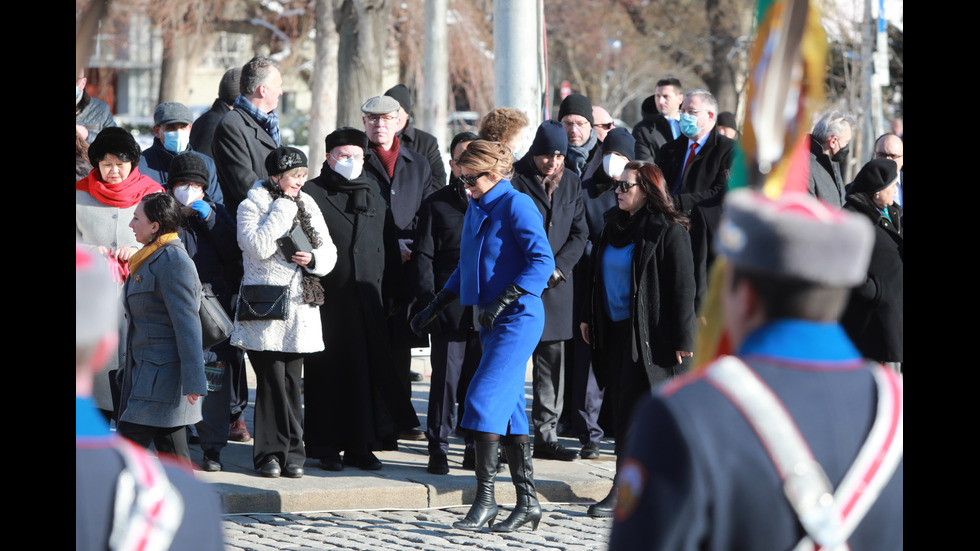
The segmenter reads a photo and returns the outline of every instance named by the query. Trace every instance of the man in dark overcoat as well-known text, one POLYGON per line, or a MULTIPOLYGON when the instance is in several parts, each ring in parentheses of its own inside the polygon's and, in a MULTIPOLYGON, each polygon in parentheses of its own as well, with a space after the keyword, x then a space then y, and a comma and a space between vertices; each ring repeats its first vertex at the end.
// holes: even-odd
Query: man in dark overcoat
POLYGON ((366 469, 382 468, 373 452, 384 448, 384 443, 400 431, 419 425, 409 398, 398 383, 390 350, 384 309, 386 268, 399 262, 394 227, 377 182, 363 171, 364 153, 368 146, 366 133, 346 126, 327 135, 325 146, 328 155, 320 176, 307 182, 303 189, 318 205, 338 252, 337 265, 321 280, 326 299, 320 310, 325 347, 323 352, 310 355, 305 359, 305 444, 308 455, 320 459, 321 468, 337 471, 348 465, 366 469))
POLYGON ((436 136, 417 128, 410 123, 413 105, 410 92, 404 84, 398 84, 385 92, 386 96, 396 99, 401 107, 399 111, 399 127, 397 133, 402 145, 424 156, 429 161, 432 177, 432 184, 435 189, 445 187, 447 180, 446 168, 436 136))
POLYGON ((224 115, 231 111, 240 91, 241 68, 237 67, 227 70, 219 82, 218 96, 214 101, 210 109, 201 115, 194 121, 190 134, 190 144, 192 149, 213 158, 213 154, 211 146, 217 126, 224 115))
POLYGON ((564 385, 564 343, 573 337, 574 326, 573 311, 573 270, 583 253, 588 232, 586 227, 580 180, 576 174, 563 165, 568 146, 567 135, 561 123, 549 119, 540 125, 528 153, 516 165, 512 184, 515 189, 530 196, 543 216, 544 225, 555 260, 556 267, 542 296, 545 312, 545 325, 541 340, 532 354, 533 370, 533 394, 532 417, 535 432, 534 457, 570 461, 578 455, 575 451, 564 448, 557 440, 557 423, 563 407, 564 385))

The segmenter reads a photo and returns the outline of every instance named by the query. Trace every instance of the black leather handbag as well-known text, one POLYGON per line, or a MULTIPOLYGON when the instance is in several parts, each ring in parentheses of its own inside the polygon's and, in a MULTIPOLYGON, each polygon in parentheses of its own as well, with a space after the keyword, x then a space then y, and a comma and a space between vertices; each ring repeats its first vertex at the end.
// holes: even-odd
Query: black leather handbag
POLYGON ((284 320, 288 317, 289 285, 242 285, 237 306, 237 321, 265 320, 284 320))

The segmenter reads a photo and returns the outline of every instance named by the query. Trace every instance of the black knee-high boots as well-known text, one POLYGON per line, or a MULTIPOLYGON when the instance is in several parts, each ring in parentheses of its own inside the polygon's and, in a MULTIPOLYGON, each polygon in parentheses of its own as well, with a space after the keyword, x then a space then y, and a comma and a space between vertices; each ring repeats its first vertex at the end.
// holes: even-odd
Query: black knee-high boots
POLYGON ((504 444, 512 479, 516 489, 517 501, 514 510, 506 520, 491 527, 493 532, 511 532, 530 522, 532 530, 536 529, 542 517, 542 510, 537 499, 533 476, 533 470, 531 454, 531 445, 529 441, 517 442, 507 439, 504 444))
POLYGON ((494 482, 497 469, 498 441, 484 441, 476 440, 475 445, 475 471, 477 482, 477 493, 471 508, 464 519, 453 524, 455 528, 471 531, 480 530, 484 524, 488 524, 492 528, 498 512, 498 508, 494 494, 494 482))

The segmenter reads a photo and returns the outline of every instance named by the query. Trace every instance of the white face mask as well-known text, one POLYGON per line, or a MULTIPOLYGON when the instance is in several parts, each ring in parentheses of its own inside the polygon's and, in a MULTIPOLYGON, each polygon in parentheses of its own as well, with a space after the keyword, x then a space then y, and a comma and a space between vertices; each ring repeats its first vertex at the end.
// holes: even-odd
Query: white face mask
POLYGON ((189 206, 194 202, 203 198, 204 194, 203 190, 201 187, 193 185, 179 185, 174 188, 173 194, 176 200, 181 204, 185 206, 189 206))
POLYGON ((361 175, 363 164, 363 159, 347 158, 349 159, 339 160, 330 153, 330 157, 335 161, 334 171, 349 180, 355 179, 361 175))
POLYGON ((618 178, 622 173, 629 161, 624 157, 618 154, 613 153, 603 157, 602 163, 604 172, 609 176, 614 179, 618 178))

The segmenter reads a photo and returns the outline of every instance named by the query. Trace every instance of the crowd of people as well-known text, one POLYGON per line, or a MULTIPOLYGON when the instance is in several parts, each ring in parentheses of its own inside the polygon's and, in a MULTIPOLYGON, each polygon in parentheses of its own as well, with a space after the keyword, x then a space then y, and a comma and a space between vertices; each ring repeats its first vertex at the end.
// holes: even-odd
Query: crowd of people
MULTIPOLYGON (((80 78, 76 90, 76 240, 111 266, 125 310, 120 342, 93 393, 97 406, 130 440, 189 459, 186 426, 194 426, 208 472, 222 470, 220 452, 229 440, 253 441, 254 468, 260 476, 301 478, 310 457, 325 471, 383 468, 375 452, 396 449, 398 439, 428 440, 429 473, 448 474, 449 434, 456 429, 465 441, 463 468, 476 471, 477 497, 459 529, 510 531, 541 521, 531 460, 597 459, 601 439, 614 436, 618 479, 607 497, 589 508, 590 516, 614 516, 627 487, 639 492, 633 460, 644 453, 633 411, 655 390, 692 369, 694 338, 710 270, 719 252, 746 261, 731 290, 744 280, 755 291, 787 268, 745 256, 721 233, 738 125, 706 89, 683 90, 678 79, 663 79, 643 104, 643 119, 632 132, 616 127, 608 112, 577 93, 563 98, 555 118, 530 129, 527 114, 505 106, 486 113, 478 133, 461 133, 450 142, 448 174, 436 138, 411 125, 412 95, 403 84, 363 101, 362 128, 338 127, 325 140, 327 156, 319 176, 309 180, 305 153, 282 143, 277 110, 283 79, 274 60, 258 57, 224 75, 213 108, 194 122, 186 105, 167 101, 154 110, 154 145, 142 152, 131 135, 104 117, 80 78), (235 322, 229 339, 204 350, 198 313, 205 283, 235 322), (430 345, 432 375, 425 433, 411 404, 411 348, 430 345), (511 516, 498 523, 493 487, 506 462, 519 497, 511 516), (244 426, 246 353, 257 378, 253 431, 244 426), (526 414, 524 376, 529 359, 533 368, 531 423, 526 414), (576 437, 580 450, 563 447, 558 436, 576 437)), ((862 356, 902 371, 902 284, 901 137, 888 133, 876 142, 875 156, 847 186, 840 175, 854 128, 850 116, 833 110, 818 119, 811 134, 810 191, 823 208, 870 220, 874 234, 852 248, 872 251, 866 273, 833 279, 851 297, 840 323, 862 356)), ((813 270, 791 266, 790 273, 811 282, 813 270)))

